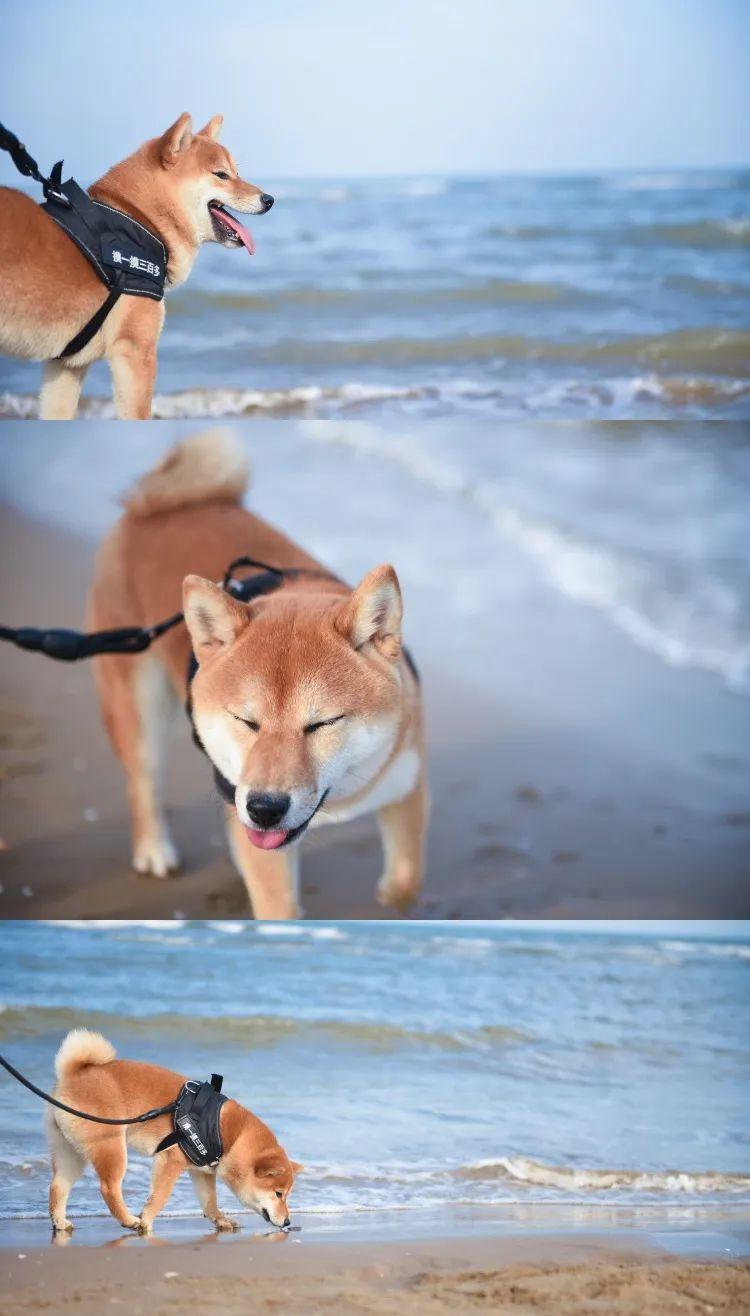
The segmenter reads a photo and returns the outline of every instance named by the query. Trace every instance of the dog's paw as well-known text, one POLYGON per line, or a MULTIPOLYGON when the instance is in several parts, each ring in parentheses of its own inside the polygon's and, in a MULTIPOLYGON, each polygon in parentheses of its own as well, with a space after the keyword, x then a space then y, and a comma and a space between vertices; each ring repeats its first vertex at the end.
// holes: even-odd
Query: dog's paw
POLYGON ((240 1228, 239 1222, 225 1215, 220 1215, 214 1221, 217 1232, 237 1232, 240 1228))
POLYGON ((136 844, 133 853, 133 868, 140 874, 154 876, 158 878, 165 878, 180 868, 180 861, 177 851, 169 835, 158 835, 151 837, 145 837, 136 844))
POLYGON ((419 878, 412 869, 404 867, 395 871, 389 870, 384 873, 378 883, 376 890, 376 899, 380 905, 395 908, 400 912, 406 911, 418 898, 421 885, 419 878))
POLYGON ((152 1233, 153 1229, 152 1222, 143 1219, 143 1217, 140 1217, 135 1220, 135 1224, 132 1226, 139 1235, 148 1235, 152 1233))
POLYGON ((60 1224, 53 1222, 52 1226, 54 1234, 69 1235, 74 1231, 74 1225, 70 1220, 66 1219, 60 1224))

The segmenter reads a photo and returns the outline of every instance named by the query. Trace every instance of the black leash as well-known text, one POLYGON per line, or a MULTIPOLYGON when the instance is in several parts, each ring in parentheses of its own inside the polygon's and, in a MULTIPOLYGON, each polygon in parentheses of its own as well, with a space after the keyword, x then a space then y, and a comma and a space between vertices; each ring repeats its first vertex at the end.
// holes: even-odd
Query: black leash
MULTIPOLYGON (((149 627, 139 628, 124 628, 86 633, 63 629, 44 630, 28 627, 15 628, 0 626, 0 639, 27 651, 40 652, 51 658, 62 661, 76 661, 104 654, 134 654, 146 650, 157 639, 184 620, 184 613, 181 611, 149 627)), ((284 579, 303 574, 324 576, 333 579, 329 574, 303 568, 281 569, 243 555, 230 563, 225 572, 221 587, 230 595, 243 599, 243 583, 233 581, 233 572, 240 567, 255 568, 273 577, 268 587, 274 588, 284 579)))
POLYGON ((16 1080, 33 1093, 48 1103, 74 1116, 93 1122, 109 1125, 128 1125, 147 1122, 155 1119, 163 1114, 175 1112, 178 1104, 176 1100, 167 1105, 145 1112, 137 1117, 127 1118, 114 1118, 100 1117, 72 1108, 39 1088, 23 1075, 0 1054, 0 1063, 16 1080))
POLYGON ((45 199, 53 200, 67 208, 71 206, 70 200, 60 189, 62 161, 58 162, 53 168, 51 176, 47 178, 40 171, 37 163, 17 136, 0 123, 0 149, 8 151, 16 167, 22 175, 32 178, 42 185, 45 199))

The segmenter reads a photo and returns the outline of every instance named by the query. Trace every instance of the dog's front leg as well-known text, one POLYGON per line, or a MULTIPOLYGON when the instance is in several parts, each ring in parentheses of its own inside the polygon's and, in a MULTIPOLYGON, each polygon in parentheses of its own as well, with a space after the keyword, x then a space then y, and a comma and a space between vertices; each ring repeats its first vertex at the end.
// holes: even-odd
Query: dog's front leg
POLYGON ((149 1233, 154 1219, 167 1203, 179 1176, 185 1168, 185 1161, 181 1152, 176 1149, 171 1149, 155 1156, 153 1161, 151 1191, 139 1218, 139 1232, 149 1233))
POLYGON ((43 369, 43 380, 40 395, 39 411, 41 420, 70 420, 76 417, 81 391, 89 365, 74 367, 57 360, 45 362, 43 369))
POLYGON ((157 362, 156 344, 123 337, 115 342, 109 355, 109 361, 112 377, 116 414, 119 419, 146 420, 151 419, 153 392, 156 378, 157 362))
POLYGON ((204 1216, 213 1223, 218 1232, 237 1231, 240 1227, 238 1222, 225 1215, 218 1206, 216 1188, 216 1174, 190 1168, 189 1172, 204 1216))
POLYGON ((424 866, 424 856, 429 810, 429 796, 425 777, 422 773, 414 790, 402 800, 383 807, 377 812, 384 854, 384 869, 377 888, 378 903, 403 910, 416 900, 422 886, 424 866))
POLYGON ((246 885, 254 917, 258 919, 281 920, 298 918, 301 914, 298 899, 298 860, 296 851, 289 849, 273 851, 262 851, 252 844, 234 809, 227 809, 227 832, 230 849, 236 865, 246 885))

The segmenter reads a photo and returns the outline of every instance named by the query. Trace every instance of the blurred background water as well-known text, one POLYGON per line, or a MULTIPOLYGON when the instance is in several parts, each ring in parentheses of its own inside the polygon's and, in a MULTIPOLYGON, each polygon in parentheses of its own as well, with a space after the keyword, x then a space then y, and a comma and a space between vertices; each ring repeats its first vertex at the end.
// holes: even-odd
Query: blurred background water
MULTIPOLYGON (((167 323, 161 340, 155 414, 160 417, 300 413, 320 415, 376 414, 461 416, 742 417, 750 415, 750 265, 750 172, 738 170, 671 170, 559 176, 429 176, 263 181, 278 199, 272 213, 253 223, 257 255, 210 246, 201 252, 187 285, 167 297, 167 323)), ((33 415, 41 367, 5 358, 0 361, 0 416, 33 415)), ((112 414, 106 366, 91 370, 86 388, 89 414, 112 414)))
MULTIPOLYGON (((298 1211, 346 1216, 351 1212, 541 1202, 680 1205, 750 1201, 750 1155, 746 1118, 750 1084, 747 1019, 750 948, 746 925, 620 925, 620 930, 549 927, 350 924, 136 923, 115 925, 7 924, 0 927, 0 1035, 4 1054, 42 1087, 52 1085, 54 1052, 68 1028, 84 1025, 103 1031, 123 1056, 164 1064, 192 1077, 223 1071, 226 1091, 268 1121, 291 1154, 308 1166, 294 1192, 298 1211)), ((44 1215, 48 1177, 40 1102, 2 1074, 4 1116, 0 1126, 0 1217, 44 1215)), ((88 1172, 70 1203, 76 1214, 103 1211, 96 1183, 88 1172)), ((135 1157, 127 1195, 134 1204, 146 1190, 149 1164, 135 1157)), ((169 1209, 194 1212, 190 1184, 179 1184, 169 1209)))

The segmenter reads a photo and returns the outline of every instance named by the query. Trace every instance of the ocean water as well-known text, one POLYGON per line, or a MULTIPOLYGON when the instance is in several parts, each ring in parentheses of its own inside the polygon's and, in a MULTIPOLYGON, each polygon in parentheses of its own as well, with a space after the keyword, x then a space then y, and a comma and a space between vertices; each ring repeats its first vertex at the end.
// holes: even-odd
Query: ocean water
MULTIPOLYGON (((211 247, 201 252, 188 285, 169 296, 167 324, 161 342, 155 415, 167 417, 268 413, 325 415, 380 414, 648 417, 742 417, 750 415, 750 172, 664 171, 579 177, 463 177, 294 180, 268 184, 278 200, 272 212, 254 222, 257 255, 211 247)), ((40 367, 3 358, 0 362, 0 415, 32 415, 40 367)), ((99 414, 111 391, 105 367, 96 366, 87 381, 88 414, 99 414)))
MULTIPOLYGON (((0 927, 0 1035, 3 1053, 41 1087, 52 1084, 54 1052, 67 1029, 84 1024, 103 1032, 124 1056, 165 1064, 194 1077, 223 1071, 226 1090, 269 1122, 290 1153, 308 1167, 294 1190, 298 1214, 347 1218, 360 1211, 400 1212, 546 1203, 670 1208, 750 1202, 748 1001, 750 944, 743 931, 696 936, 689 926, 618 934, 546 927, 352 924, 290 925, 143 923, 95 926, 6 924, 0 927)), ((0 1218, 44 1216, 48 1181, 41 1102, 1 1074, 4 1116, 0 1126, 0 1218)), ((88 1171, 70 1202, 75 1215, 102 1212, 97 1186, 88 1171)), ((133 1157, 126 1195, 136 1204, 146 1191, 149 1163, 133 1157)), ((169 1207, 173 1213, 195 1212, 190 1185, 180 1183, 169 1207)))
MULTIPOLYGON (((522 648, 524 668, 512 662, 514 637, 537 634, 540 664, 551 646, 572 646, 570 601, 580 622, 588 617, 599 629, 577 628, 584 663, 590 664, 609 634, 654 657, 661 667, 696 669, 743 700, 731 717, 746 719, 750 671, 750 429, 742 423, 476 421, 467 442, 466 426, 457 417, 429 422, 391 417, 377 420, 314 420, 280 423, 256 419, 239 429, 251 455, 254 475, 248 503, 352 582, 381 560, 395 563, 405 589, 407 634, 423 664, 438 656, 490 691, 496 687, 497 645, 509 658, 503 682, 533 683, 526 642, 522 648)), ((144 427, 130 426, 111 442, 108 429, 83 423, 68 427, 63 449, 53 433, 32 433, 21 423, 0 426, 1 495, 33 514, 89 536, 99 536, 118 514, 117 498, 177 437, 194 431, 194 424, 178 422, 159 427, 156 436, 144 427)))

